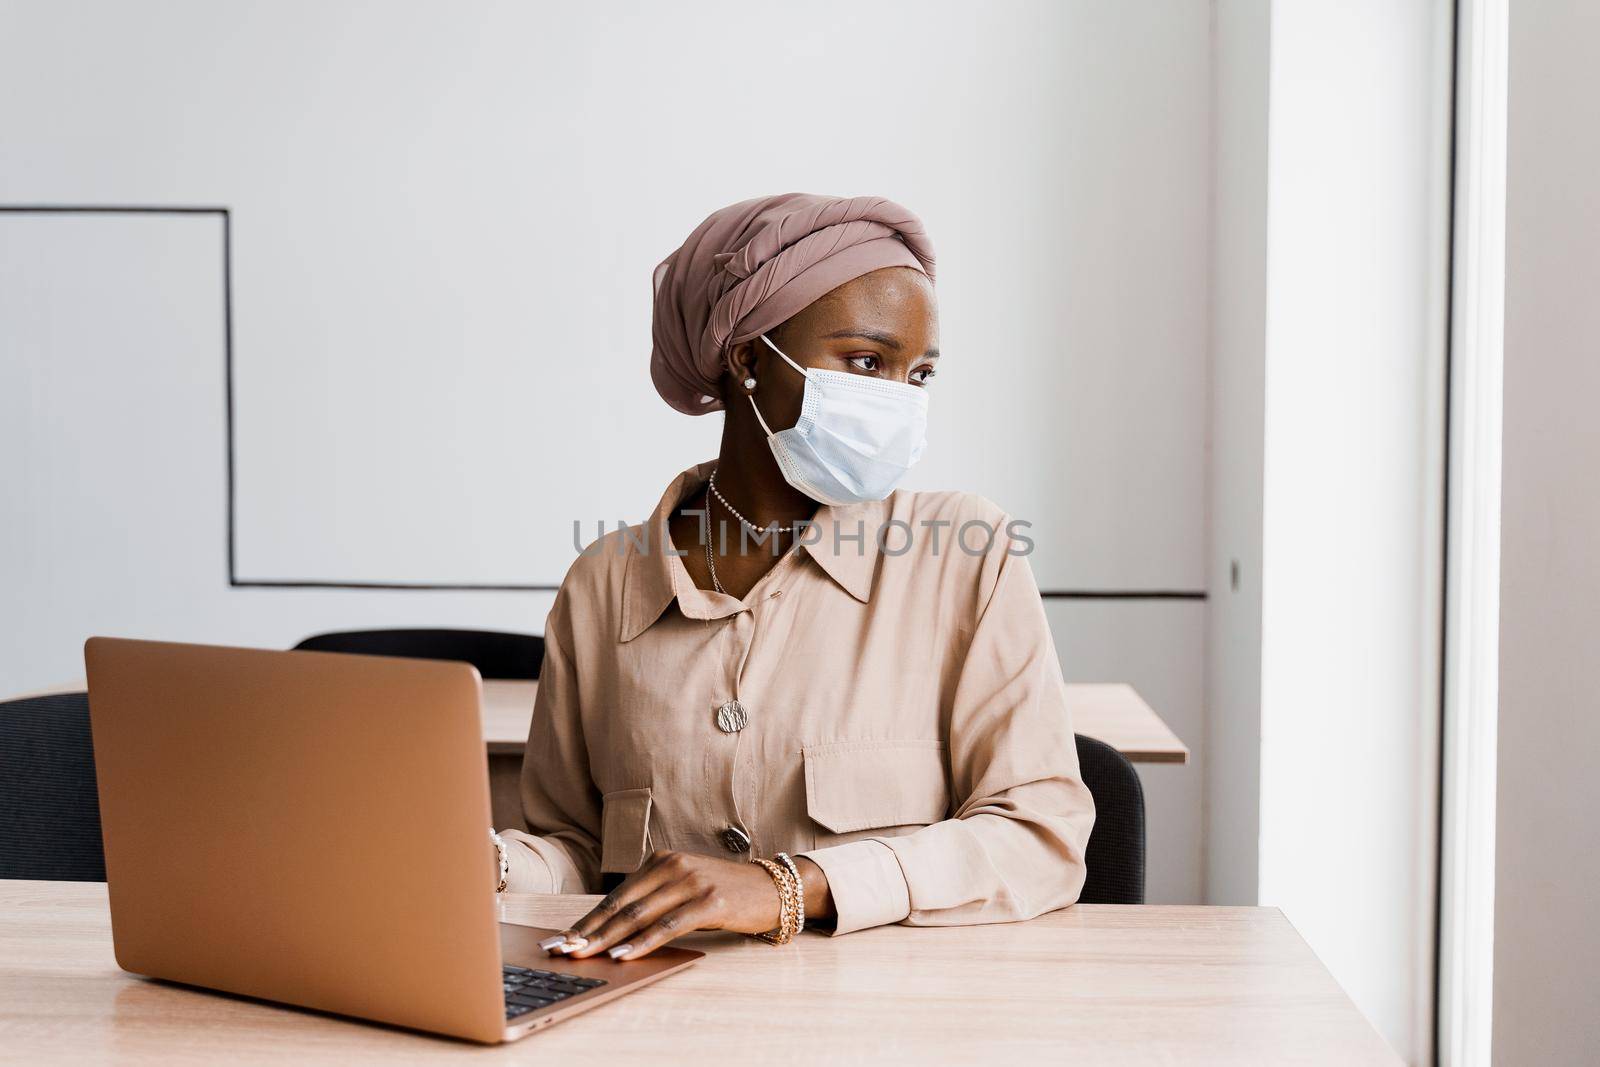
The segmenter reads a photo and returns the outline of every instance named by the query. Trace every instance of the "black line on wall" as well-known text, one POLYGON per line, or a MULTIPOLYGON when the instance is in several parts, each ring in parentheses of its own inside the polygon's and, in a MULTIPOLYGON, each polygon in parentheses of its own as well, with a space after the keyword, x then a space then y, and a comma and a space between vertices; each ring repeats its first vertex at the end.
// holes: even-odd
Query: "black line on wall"
POLYGON ((224 346, 225 357, 224 374, 224 405, 226 468, 226 545, 227 569, 230 586, 236 585, 235 484, 234 428, 233 341, 231 214, 223 209, 223 256, 224 346))
POLYGON ((1451 479, 1455 459, 1452 448, 1453 421, 1452 410, 1455 389, 1454 330, 1457 307, 1455 268, 1457 249, 1456 197, 1460 148, 1458 133, 1463 103, 1460 62, 1463 4, 1452 4, 1450 44, 1448 174, 1446 188, 1447 214, 1444 353, 1444 431, 1442 497, 1440 620, 1437 673, 1437 733, 1434 832, 1432 933, 1431 1030, 1429 1062, 1437 1067, 1442 1061, 1440 1050, 1442 1035, 1443 893, 1446 787, 1446 764, 1448 757, 1448 720, 1446 702, 1449 663, 1451 566, 1453 560, 1451 530, 1451 479))
MULTIPOLYGON (((560 586, 548 584, 395 582, 314 580, 236 579, 231 583, 237 587, 266 588, 294 588, 477 592, 556 592, 560 586)), ((1054 600, 1185 601, 1204 601, 1209 598, 1205 591, 1134 590, 1041 590, 1041 598, 1054 600)))
POLYGON ((340 589, 472 592, 556 592, 560 586, 543 584, 398 582, 280 579, 234 579, 231 584, 236 587, 251 588, 340 589))
MULTIPOLYGON (((280 579, 239 579, 237 572, 234 351, 231 210, 224 206, 91 205, 0 205, 0 212, 62 214, 216 214, 222 221, 222 264, 223 274, 226 551, 229 587, 238 588, 395 590, 400 591, 497 592, 555 592, 559 585, 538 583, 482 583, 402 582, 280 579)), ((1063 590, 1041 590, 1044 599, 1061 600, 1201 601, 1208 599, 1204 590, 1063 590)))
POLYGON ((11 213, 76 214, 217 214, 226 215, 229 209, 218 206, 175 206, 91 205, 0 205, 0 212, 11 213))
POLYGON ((1041 590, 1041 596, 1046 599, 1089 600, 1159 600, 1204 601, 1209 597, 1205 591, 1181 590, 1041 590))

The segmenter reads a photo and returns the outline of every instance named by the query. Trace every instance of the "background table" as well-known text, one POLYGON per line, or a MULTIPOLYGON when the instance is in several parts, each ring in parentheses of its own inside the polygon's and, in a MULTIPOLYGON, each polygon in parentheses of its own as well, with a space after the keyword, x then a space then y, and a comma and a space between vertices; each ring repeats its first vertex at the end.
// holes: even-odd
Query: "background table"
MULTIPOLYGON (((1105 742, 1123 753, 1131 762, 1180 763, 1188 761, 1188 749, 1130 684, 1119 683, 1082 683, 1065 685, 1075 731, 1105 742)), ((499 829, 523 827, 518 781, 537 688, 537 682, 493 680, 484 682, 483 714, 489 769, 493 820, 499 829)))
MULTIPOLYGON (((490 1049, 137 978, 116 969, 103 883, 0 882, 0 1059, 20 1063, 249 1064, 261 1062, 415 1063, 616 1062, 633 1057, 748 1067, 753 1062, 983 1062, 1396 1065, 1400 1063, 1277 909, 1249 908, 1076 906, 1027 923, 951 928, 884 927, 835 938, 809 933, 782 949, 733 935, 696 935, 687 942, 710 953, 689 970, 513 1045, 490 1049)), ((580 915, 596 897, 506 896, 501 909, 505 920, 558 928, 580 915)))
MULTIPOLYGON (((1118 683, 1078 683, 1065 686, 1075 731, 1110 744, 1134 763, 1185 763, 1189 750, 1130 684, 1118 683)), ((492 818, 496 828, 524 828, 518 783, 538 682, 485 680, 482 713, 490 783, 492 818)), ((42 692, 84 691, 86 683, 79 681, 42 692)))
MULTIPOLYGON (((1130 684, 1119 683, 1066 684, 1065 689, 1076 732, 1097 738, 1116 748, 1133 762, 1182 763, 1188 759, 1188 749, 1130 684)), ((484 732, 489 753, 521 756, 528 734, 537 683, 524 681, 485 681, 484 686, 484 732)))
MULTIPOLYGON (((1068 683, 1065 688, 1076 732, 1110 743, 1132 762, 1185 763, 1190 751, 1131 685, 1120 683, 1068 683)), ((484 682, 483 727, 489 754, 522 756, 528 734, 538 682, 491 680, 484 682)), ((5 699, 86 690, 86 682, 80 680, 5 699)))

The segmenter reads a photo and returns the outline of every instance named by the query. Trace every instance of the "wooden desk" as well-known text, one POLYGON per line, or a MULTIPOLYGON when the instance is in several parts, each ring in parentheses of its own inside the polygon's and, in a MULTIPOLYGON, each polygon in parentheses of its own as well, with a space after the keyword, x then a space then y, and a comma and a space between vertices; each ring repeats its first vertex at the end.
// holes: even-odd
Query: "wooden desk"
MULTIPOLYGON (((1130 685, 1122 683, 1067 684, 1066 690, 1076 732, 1110 743, 1133 762, 1182 763, 1188 760, 1189 750, 1130 685)), ((489 753, 521 756, 527 739, 537 682, 489 681, 484 683, 484 731, 489 753)))
MULTIPOLYGON (((810 934, 781 949, 733 935, 696 935, 691 942, 710 954, 688 971, 513 1045, 484 1048, 146 980, 116 969, 103 883, 0 882, 0 1035, 9 1062, 167 1064, 522 1062, 607 1063, 658 1059, 699 1064, 882 1062, 1396 1065, 1400 1063, 1277 909, 1079 906, 1023 924, 957 928, 886 927, 833 938, 810 934)), ((504 897, 504 919, 558 928, 580 915, 595 897, 504 897)))

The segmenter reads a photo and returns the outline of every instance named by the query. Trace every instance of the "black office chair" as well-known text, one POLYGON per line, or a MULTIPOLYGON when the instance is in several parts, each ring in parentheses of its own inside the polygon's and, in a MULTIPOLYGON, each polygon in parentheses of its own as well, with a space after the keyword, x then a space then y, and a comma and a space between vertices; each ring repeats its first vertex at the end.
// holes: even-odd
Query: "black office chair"
POLYGON ((384 630, 331 632, 308 637, 296 645, 295 649, 471 662, 485 679, 516 680, 534 680, 538 679, 544 653, 544 638, 540 636, 506 632, 448 629, 388 629, 384 630))
POLYGON ((105 869, 87 694, 76 692, 0 702, 0 878, 75 881, 105 881, 105 869))
POLYGON ((1079 898, 1082 903, 1144 904, 1146 835, 1144 801, 1141 782, 1132 764, 1118 750, 1096 739, 1076 735, 1081 775, 1095 802, 1096 818, 1086 852, 1087 877, 1079 898))

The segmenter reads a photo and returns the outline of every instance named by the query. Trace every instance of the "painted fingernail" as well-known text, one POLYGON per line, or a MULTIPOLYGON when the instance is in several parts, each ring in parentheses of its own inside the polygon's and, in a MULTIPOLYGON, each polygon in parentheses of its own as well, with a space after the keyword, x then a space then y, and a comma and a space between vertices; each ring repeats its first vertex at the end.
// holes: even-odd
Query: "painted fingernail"
POLYGON ((539 942, 539 948, 548 952, 549 951, 567 940, 564 935, 557 935, 539 942))
POLYGON ((621 944, 613 947, 607 950, 607 954, 613 959, 618 959, 623 955, 632 950, 631 944, 621 944))
POLYGON ((584 947, 589 943, 589 939, 585 937, 575 937, 566 941, 559 946, 558 951, 565 953, 570 953, 578 950, 584 947))

